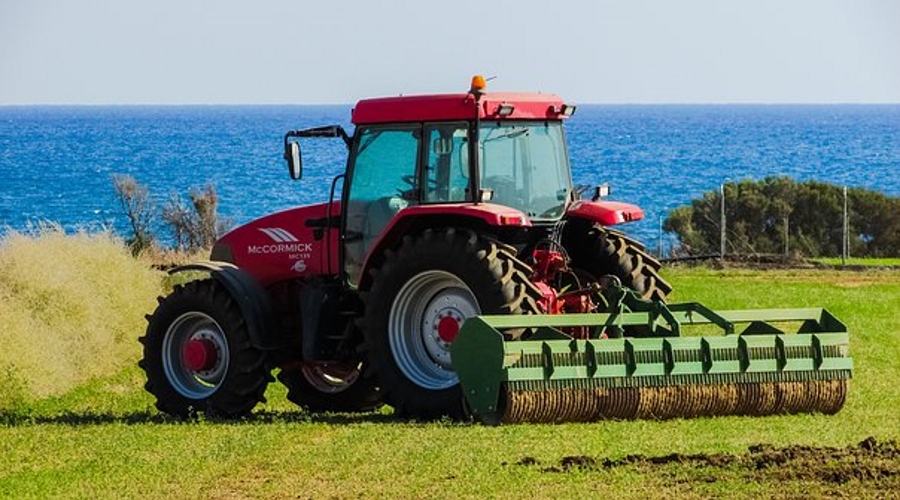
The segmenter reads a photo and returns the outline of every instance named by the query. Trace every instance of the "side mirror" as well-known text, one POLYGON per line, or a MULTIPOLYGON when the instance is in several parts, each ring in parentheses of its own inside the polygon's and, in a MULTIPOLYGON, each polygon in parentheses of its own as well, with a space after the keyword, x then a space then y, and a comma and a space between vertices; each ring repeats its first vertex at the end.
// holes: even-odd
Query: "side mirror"
POLYGON ((289 170, 289 174, 292 179, 297 180, 302 179, 302 157, 299 142, 288 142, 285 146, 285 150, 284 157, 287 162, 289 170))
POLYGON ((592 197, 592 201, 597 201, 602 198, 608 196, 611 192, 610 186, 605 183, 594 187, 594 193, 592 197))

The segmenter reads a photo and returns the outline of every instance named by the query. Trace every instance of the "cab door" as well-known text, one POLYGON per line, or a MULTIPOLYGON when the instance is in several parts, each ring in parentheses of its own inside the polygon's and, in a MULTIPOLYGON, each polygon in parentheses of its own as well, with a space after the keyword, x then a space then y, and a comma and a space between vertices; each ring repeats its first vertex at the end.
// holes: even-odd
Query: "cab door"
POLYGON ((417 124, 362 126, 357 129, 352 149, 343 211, 345 228, 343 241, 344 271, 349 285, 354 288, 359 281, 362 269, 369 252, 393 217, 405 208, 418 203, 420 196, 419 181, 419 169, 421 126, 417 124))

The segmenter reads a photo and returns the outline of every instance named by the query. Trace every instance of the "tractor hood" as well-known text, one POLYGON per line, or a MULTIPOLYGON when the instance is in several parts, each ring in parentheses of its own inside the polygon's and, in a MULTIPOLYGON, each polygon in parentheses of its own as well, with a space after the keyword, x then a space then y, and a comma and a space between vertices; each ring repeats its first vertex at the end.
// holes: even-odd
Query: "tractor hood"
POLYGON ((644 216, 644 212, 638 206, 626 203, 610 201, 596 201, 580 200, 571 204, 566 213, 566 216, 572 218, 581 218, 600 223, 605 226, 609 226, 642 220, 644 216))
POLYGON ((332 202, 294 208, 260 218, 238 227, 223 236, 214 246, 211 256, 212 260, 231 262, 248 272, 265 285, 279 281, 312 275, 332 274, 337 271, 337 258, 338 246, 337 231, 330 231, 330 237, 326 237, 328 222, 337 220, 340 214, 340 202, 332 202))

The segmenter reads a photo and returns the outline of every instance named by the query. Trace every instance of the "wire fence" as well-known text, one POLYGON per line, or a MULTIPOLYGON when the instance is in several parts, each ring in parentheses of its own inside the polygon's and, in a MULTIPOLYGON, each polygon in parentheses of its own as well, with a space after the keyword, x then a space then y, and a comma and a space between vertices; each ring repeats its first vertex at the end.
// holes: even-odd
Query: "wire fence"
MULTIPOLYGON (((695 200, 691 206, 690 223, 684 223, 686 216, 682 214, 679 226, 677 209, 657 214, 657 232, 655 244, 648 245, 651 252, 663 260, 688 260, 756 255, 790 257, 837 258, 843 264, 853 257, 854 247, 859 253, 858 257, 900 257, 900 248, 879 246, 875 256, 869 251, 875 238, 888 239, 900 240, 900 226, 888 226, 885 231, 868 227, 854 228, 853 220, 874 217, 854 211, 850 189, 846 186, 828 186, 832 191, 826 208, 819 195, 813 198, 819 205, 804 201, 766 200, 781 208, 774 213, 769 206, 764 214, 748 214, 748 207, 759 207, 759 192, 739 189, 736 183, 723 182, 716 192, 707 192, 701 200, 695 200), (866 231, 889 234, 866 235, 866 231)), ((900 201, 879 195, 891 202, 884 209, 893 212, 900 210, 900 201)), ((900 220, 900 213, 882 214, 888 220, 900 220)), ((861 201, 857 210, 865 210, 861 201)))

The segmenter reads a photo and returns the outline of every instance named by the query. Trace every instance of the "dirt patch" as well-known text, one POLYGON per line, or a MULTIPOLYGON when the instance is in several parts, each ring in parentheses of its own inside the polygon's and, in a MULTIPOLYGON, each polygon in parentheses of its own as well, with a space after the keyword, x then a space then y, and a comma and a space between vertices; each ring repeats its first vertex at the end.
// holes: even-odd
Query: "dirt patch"
POLYGON ((761 473, 769 474, 783 480, 805 479, 842 484, 855 480, 866 481, 876 481, 900 476, 900 447, 894 442, 878 443, 875 439, 870 437, 855 447, 841 448, 819 448, 798 446, 780 449, 764 445, 751 447, 749 455, 750 465, 761 473))
POLYGON ((524 457, 516 463, 517 466, 536 467, 543 473, 563 473, 579 471, 606 471, 618 468, 632 468, 651 473, 657 473, 670 483, 713 483, 721 479, 773 484, 798 483, 840 486, 850 483, 863 483, 879 491, 891 491, 900 487, 900 445, 893 441, 879 442, 871 436, 857 445, 844 448, 797 446, 780 448, 765 444, 748 447, 747 452, 739 454, 714 453, 710 454, 672 454, 654 457, 637 454, 614 460, 581 455, 564 457, 555 463, 545 464, 532 457, 524 457))
POLYGON ((888 264, 829 264, 810 260, 798 255, 764 254, 728 254, 724 258, 717 255, 691 256, 662 259, 664 266, 705 267, 720 270, 740 269, 759 270, 822 270, 853 271, 857 272, 870 271, 900 270, 900 265, 888 264))
POLYGON ((773 254, 729 254, 724 257, 717 255, 692 256, 663 259, 662 262, 667 266, 675 265, 687 267, 708 267, 714 269, 749 269, 758 270, 781 269, 812 269, 817 265, 799 256, 793 255, 788 256, 773 254))

